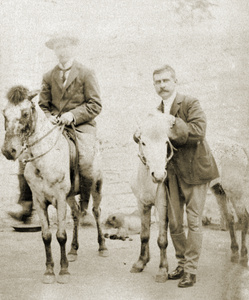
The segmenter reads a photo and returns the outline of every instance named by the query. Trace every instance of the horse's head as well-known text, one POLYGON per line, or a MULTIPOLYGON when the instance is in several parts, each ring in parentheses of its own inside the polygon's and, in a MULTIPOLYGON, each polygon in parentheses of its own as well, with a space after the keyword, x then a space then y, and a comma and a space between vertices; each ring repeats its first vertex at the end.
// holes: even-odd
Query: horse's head
POLYGON ((1 150, 3 154, 7 159, 12 160, 16 160, 21 154, 23 150, 24 144, 26 140, 34 131, 36 114, 35 113, 35 104, 30 100, 37 95, 37 92, 33 93, 26 88, 22 86, 16 86, 11 88, 7 94, 8 101, 3 113, 5 121, 5 138, 4 143, 1 150))
POLYGON ((168 161, 172 158, 173 154, 173 147, 168 137, 170 129, 172 125, 172 119, 166 115, 159 112, 149 115, 146 121, 140 126, 139 131, 139 155, 142 162, 146 165, 149 170, 152 177, 153 182, 158 183, 163 182, 167 175, 167 165, 168 161))

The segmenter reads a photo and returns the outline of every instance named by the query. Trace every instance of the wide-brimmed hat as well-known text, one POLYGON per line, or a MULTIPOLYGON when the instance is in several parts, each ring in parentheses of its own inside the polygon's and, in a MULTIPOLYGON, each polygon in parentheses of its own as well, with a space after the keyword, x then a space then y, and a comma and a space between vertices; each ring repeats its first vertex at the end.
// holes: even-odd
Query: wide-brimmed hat
POLYGON ((54 49, 55 44, 59 42, 63 42, 68 43, 75 46, 79 45, 79 39, 75 35, 68 33, 58 33, 60 34, 55 34, 51 36, 45 44, 49 49, 54 49))

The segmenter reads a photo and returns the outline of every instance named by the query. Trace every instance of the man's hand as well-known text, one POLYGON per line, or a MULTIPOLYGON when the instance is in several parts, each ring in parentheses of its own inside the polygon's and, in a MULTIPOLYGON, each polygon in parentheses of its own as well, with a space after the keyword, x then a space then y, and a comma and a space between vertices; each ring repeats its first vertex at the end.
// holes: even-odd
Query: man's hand
POLYGON ((62 124, 69 125, 74 121, 74 117, 73 113, 69 112, 65 112, 67 113, 62 114, 59 120, 59 124, 62 124))
POLYGON ((52 116, 48 116, 50 117, 48 118, 50 122, 54 125, 56 125, 58 122, 58 118, 57 120, 56 116, 50 115, 52 116))
POLYGON ((171 115, 169 115, 170 128, 172 128, 175 123, 175 116, 171 115))

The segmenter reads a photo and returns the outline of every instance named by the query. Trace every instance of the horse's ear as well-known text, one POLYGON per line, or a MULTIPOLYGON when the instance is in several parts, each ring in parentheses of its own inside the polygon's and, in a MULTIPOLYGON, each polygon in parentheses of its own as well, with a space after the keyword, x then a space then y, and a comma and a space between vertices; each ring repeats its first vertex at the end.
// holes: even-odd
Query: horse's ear
POLYGON ((39 94, 40 90, 31 90, 33 91, 29 91, 28 96, 28 100, 31 101, 35 96, 39 94))

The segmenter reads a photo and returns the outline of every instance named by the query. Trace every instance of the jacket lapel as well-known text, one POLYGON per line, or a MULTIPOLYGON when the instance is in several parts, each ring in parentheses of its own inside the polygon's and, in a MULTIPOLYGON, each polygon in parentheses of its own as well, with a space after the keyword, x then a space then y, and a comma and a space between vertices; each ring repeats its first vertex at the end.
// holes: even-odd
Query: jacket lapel
MULTIPOLYGON (((182 102, 183 98, 183 96, 177 93, 176 97, 173 102, 170 110, 170 114, 174 116, 176 116, 177 113, 180 107, 180 103, 182 102)), ((162 100, 160 104, 157 108, 157 109, 163 113, 164 113, 164 105, 162 100)))
POLYGON ((180 107, 180 103, 182 102, 183 98, 183 96, 177 93, 175 100, 174 100, 170 110, 170 114, 174 116, 176 116, 177 113, 180 107))
POLYGON ((62 80, 60 74, 60 68, 57 66, 59 65, 57 65, 54 70, 53 75, 54 79, 62 91, 63 88, 63 85, 62 80))
POLYGON ((77 68, 77 67, 75 60, 72 66, 71 70, 67 79, 66 84, 63 88, 63 95, 65 91, 70 85, 78 75, 79 72, 77 68))

